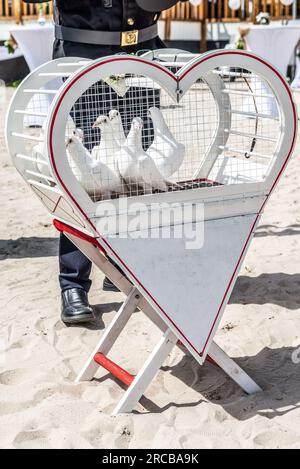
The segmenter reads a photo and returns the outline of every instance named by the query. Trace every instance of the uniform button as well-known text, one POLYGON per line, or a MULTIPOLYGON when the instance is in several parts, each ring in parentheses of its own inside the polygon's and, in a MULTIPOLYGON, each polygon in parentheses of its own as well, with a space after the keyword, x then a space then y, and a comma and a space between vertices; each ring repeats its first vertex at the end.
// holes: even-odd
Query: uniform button
POLYGON ((127 22, 129 26, 133 26, 135 24, 135 20, 133 18, 129 18, 127 21, 127 22))

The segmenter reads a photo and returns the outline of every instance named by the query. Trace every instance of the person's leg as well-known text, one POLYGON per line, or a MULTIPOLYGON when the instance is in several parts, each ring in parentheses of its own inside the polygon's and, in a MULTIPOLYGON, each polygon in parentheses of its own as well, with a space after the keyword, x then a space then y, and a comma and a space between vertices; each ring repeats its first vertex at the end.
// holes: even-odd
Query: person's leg
MULTIPOLYGON (((121 112, 125 132, 128 134, 133 117, 140 117, 144 120, 143 140, 144 148, 147 149, 153 141, 153 127, 152 122, 148 114, 149 107, 155 106, 160 107, 160 90, 150 90, 146 88, 141 88, 133 87, 129 90, 124 98, 119 96, 107 85, 100 81, 94 85, 85 92, 75 104, 71 112, 71 116, 74 122, 76 128, 80 128, 83 132, 84 136, 84 145, 90 152, 93 147, 99 143, 101 136, 98 131, 93 129, 93 124, 98 116, 102 114, 108 115, 110 110, 117 109, 121 112), (102 99, 98 99, 100 95, 102 99)), ((73 289, 82 289, 87 293, 89 290, 91 283, 89 279, 91 264, 81 252, 66 238, 62 235, 60 245, 60 285, 63 292, 73 289)), ((103 285, 103 291, 119 291, 108 278, 105 278, 103 285)), ((116 266, 121 272, 120 268, 116 266)))
POLYGON ((91 263, 84 255, 63 233, 60 237, 59 252, 59 261, 60 271, 59 280, 62 293, 62 318, 63 322, 71 324, 85 322, 95 319, 94 318, 93 310, 89 304, 87 295, 91 285, 90 275, 91 271, 91 263))
POLYGON ((79 288, 83 289, 88 293, 90 289, 91 285, 90 275, 91 271, 91 262, 85 256, 63 233, 60 238, 59 251, 59 260, 60 272, 59 279, 61 290, 64 291, 73 288, 79 288))
MULTIPOLYGON (((91 286, 90 274, 91 272, 91 263, 81 251, 65 236, 61 235, 60 239, 59 256, 59 266, 60 268, 59 281, 62 293, 62 320, 67 323, 75 323, 87 321, 94 319, 93 311, 88 302, 88 293, 91 286)), ((92 127, 93 123, 98 115, 95 105, 95 99, 92 99, 94 89, 90 89, 80 97, 73 107, 70 114, 74 122, 75 127, 79 128, 83 131, 85 138, 84 144, 88 150, 91 150, 94 144, 95 137, 92 127)))
MULTIPOLYGON (((80 128, 84 136, 84 146, 91 152, 94 146, 99 145, 101 138, 101 132, 97 129, 93 129, 93 124, 100 115, 108 116, 110 111, 118 108, 119 97, 109 86, 102 81, 100 81, 89 88, 74 105, 70 114, 74 122, 76 128, 80 128)), ((84 256, 75 255, 69 245, 65 263, 62 258, 60 262, 61 268, 60 283, 63 290, 66 280, 68 286, 75 276, 75 282, 78 282, 78 274, 73 268, 74 262, 77 263, 78 268, 83 271, 84 275, 79 275, 79 277, 89 289, 90 285, 89 274, 86 269, 88 265, 84 260, 84 256)), ((119 290, 106 276, 103 285, 103 290, 118 292, 119 290)))

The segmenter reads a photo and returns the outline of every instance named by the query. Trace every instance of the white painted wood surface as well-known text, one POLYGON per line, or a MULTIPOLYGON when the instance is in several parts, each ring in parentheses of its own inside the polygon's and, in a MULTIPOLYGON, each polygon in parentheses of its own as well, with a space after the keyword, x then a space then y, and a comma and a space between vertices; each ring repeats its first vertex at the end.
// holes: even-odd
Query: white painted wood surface
POLYGON ((170 330, 167 330, 162 337, 135 378, 133 382, 119 402, 114 411, 113 415, 121 413, 129 413, 134 409, 144 393, 149 386, 171 351, 176 344, 178 339, 170 330))
POLYGON ((140 294, 136 288, 132 287, 132 290, 111 323, 106 329, 104 334, 92 353, 90 357, 76 379, 77 383, 84 381, 89 381, 94 378, 99 366, 94 360, 95 354, 100 353, 106 355, 109 353, 115 342, 125 327, 131 316, 136 309, 141 298, 140 294))

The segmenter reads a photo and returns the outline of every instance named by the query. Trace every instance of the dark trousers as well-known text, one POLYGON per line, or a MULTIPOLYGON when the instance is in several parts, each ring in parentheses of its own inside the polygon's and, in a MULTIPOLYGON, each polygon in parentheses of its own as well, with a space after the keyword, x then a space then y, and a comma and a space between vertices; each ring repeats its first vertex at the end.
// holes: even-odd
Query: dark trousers
MULTIPOLYGON (((153 129, 152 122, 148 114, 149 108, 153 106, 160 107, 160 91, 151 89, 131 87, 126 94, 124 98, 120 98, 113 90, 101 82, 96 84, 87 91, 73 107, 71 114, 77 128, 82 129, 86 137, 85 142, 85 146, 91 151, 94 145, 98 144, 101 137, 99 130, 92 130, 92 126, 96 119, 100 115, 107 115, 111 109, 118 109, 122 116, 125 133, 128 134, 131 126, 131 122, 134 117, 140 117, 144 120, 143 139, 144 148, 146 149, 150 146, 153 139, 153 129), (101 100, 98 98, 101 92, 101 100)), ((91 286, 90 276, 91 270, 91 263, 82 252, 78 250, 68 238, 61 234, 60 240, 59 253, 60 274, 59 277, 60 286, 63 291, 73 288, 81 288, 88 292, 91 286)))
POLYGON ((86 257, 65 235, 61 234, 60 236, 59 251, 59 257, 60 273, 59 278, 61 290, 64 291, 73 288, 81 288, 88 292, 91 286, 90 276, 92 264, 86 257))

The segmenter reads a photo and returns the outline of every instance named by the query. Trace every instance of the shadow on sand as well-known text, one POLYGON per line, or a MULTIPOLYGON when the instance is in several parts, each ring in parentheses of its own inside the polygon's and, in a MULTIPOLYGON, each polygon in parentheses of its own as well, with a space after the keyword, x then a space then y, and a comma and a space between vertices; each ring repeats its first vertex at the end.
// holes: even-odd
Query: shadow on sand
POLYGON ((52 257, 58 255, 58 242, 57 238, 26 237, 22 237, 15 240, 0 240, 0 260, 11 259, 37 258, 48 257, 52 257))
MULTIPOLYGON (((177 403, 171 402, 164 407, 160 407, 144 396, 141 401, 147 412, 156 413, 161 413, 172 407, 189 408, 195 407, 204 402, 208 401, 221 406, 230 414, 240 420, 247 420, 256 415, 261 415, 271 419, 288 413, 296 408, 300 407, 300 364, 292 360, 293 353, 300 359, 300 350, 290 347, 284 347, 277 349, 265 348, 255 356, 234 358, 237 362, 265 391, 254 396, 247 396, 223 371, 208 363, 201 367, 191 356, 185 355, 179 364, 173 367, 166 366, 161 369, 165 373, 170 373, 198 393, 200 398, 195 402, 177 403)), ((276 304, 291 310, 300 309, 300 274, 268 273, 255 277, 243 276, 239 277, 230 301, 231 304, 276 304)), ((45 238, 33 237, 31 238, 20 238, 16 240, 0 240, 0 260, 10 258, 14 259, 56 256, 58 251, 57 238, 45 238)), ((121 303, 108 303, 94 306, 96 322, 83 326, 93 330, 103 330, 105 326, 102 318, 104 314, 116 311, 120 308, 121 303)), ((281 233, 275 232, 276 236, 299 234, 298 224, 281 233)), ((269 231, 270 227, 261 226, 256 236, 272 236, 269 231)), ((97 381, 107 380, 107 376, 97 381)))
MULTIPOLYGON (((262 388, 264 392, 249 396, 220 369, 206 362, 202 368, 192 356, 185 355, 177 365, 172 367, 167 366, 161 367, 162 373, 169 373, 191 388, 199 395, 199 399, 182 403, 171 402, 162 407, 143 395, 140 401, 146 412, 134 410, 135 414, 150 413, 162 413, 171 408, 190 408, 197 407, 202 403, 209 402, 222 407, 228 414, 241 421, 246 421, 258 415, 271 419, 287 414, 300 406, 300 349, 287 347, 279 349, 273 349, 265 348, 255 356, 239 358, 234 358, 238 365, 242 367, 262 388), (298 365, 293 360, 293 353, 298 359, 298 365)), ((109 378, 120 386, 124 391, 128 388, 110 374, 94 380, 100 384, 109 378)))
POLYGON ((284 228, 282 228, 275 225, 260 225, 257 229, 255 235, 256 238, 263 237, 272 237, 277 236, 275 237, 288 236, 299 235, 300 233, 300 225, 298 224, 294 224, 284 228))
POLYGON ((229 304, 240 304, 244 305, 249 304, 273 304, 281 306, 290 310, 295 310, 300 308, 300 274, 272 273, 262 274, 256 277, 244 276, 238 277, 234 290, 230 299, 229 304))
MULTIPOLYGON (((103 320, 103 316, 112 312, 117 312, 122 305, 122 303, 115 302, 111 303, 106 303, 94 305, 92 306, 94 311, 95 319, 93 322, 84 323, 76 325, 76 324, 66 326, 68 327, 91 330, 96 331, 101 331, 105 329, 105 324, 103 320)), ((100 340, 100 335, 99 338, 100 340)))
POLYGON ((300 349, 287 347, 279 349, 272 349, 266 348, 256 355, 251 357, 235 358, 236 362, 261 386, 264 391, 250 397, 220 369, 208 362, 201 368, 192 356, 185 355, 179 364, 173 367, 162 367, 162 372, 171 374, 191 388, 199 394, 199 399, 193 402, 179 403, 171 402, 164 407, 160 407, 152 401, 145 397, 142 398, 141 403, 145 408, 147 412, 160 413, 172 408, 193 408, 204 402, 210 402, 223 407, 225 411, 237 419, 242 421, 250 419, 256 415, 260 415, 270 419, 287 414, 296 408, 300 408, 300 349), (292 360, 293 353, 298 359, 298 365, 292 360))

